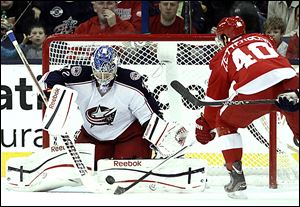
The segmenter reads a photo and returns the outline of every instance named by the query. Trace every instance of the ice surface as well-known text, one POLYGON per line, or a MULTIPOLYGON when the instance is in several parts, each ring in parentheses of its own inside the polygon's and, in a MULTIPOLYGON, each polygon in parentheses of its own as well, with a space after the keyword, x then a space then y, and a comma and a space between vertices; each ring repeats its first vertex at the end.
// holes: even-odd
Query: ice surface
POLYGON ((141 193, 127 192, 121 195, 114 195, 112 192, 100 194, 86 193, 84 186, 76 187, 64 187, 48 192, 18 192, 6 190, 2 181, 1 188, 1 206, 41 206, 45 205, 50 206, 299 206, 299 185, 294 184, 285 186, 278 186, 278 189, 269 189, 268 186, 248 186, 247 193, 248 199, 244 200, 230 199, 225 193, 222 186, 211 186, 203 192, 183 193, 159 193, 155 192, 151 193, 141 193))

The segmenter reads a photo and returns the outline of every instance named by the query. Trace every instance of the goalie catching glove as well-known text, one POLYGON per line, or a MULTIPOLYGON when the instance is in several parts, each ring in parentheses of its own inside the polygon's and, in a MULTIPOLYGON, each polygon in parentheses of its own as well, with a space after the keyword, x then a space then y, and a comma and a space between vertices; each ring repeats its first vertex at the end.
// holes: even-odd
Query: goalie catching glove
POLYGON ((183 126, 178 123, 167 122, 165 121, 155 114, 153 114, 148 124, 144 134, 143 137, 145 139, 152 143, 155 150, 163 157, 171 156, 177 152, 185 146, 185 143, 188 132, 183 126))
POLYGON ((299 89, 291 92, 289 92, 283 93, 278 95, 277 100, 275 103, 279 108, 285 111, 292 112, 298 111, 299 109, 299 89))
POLYGON ((211 141, 215 138, 216 133, 214 131, 213 133, 211 128, 205 119, 202 113, 201 115, 196 121, 196 128, 195 130, 196 138, 200 143, 204 145, 211 141))

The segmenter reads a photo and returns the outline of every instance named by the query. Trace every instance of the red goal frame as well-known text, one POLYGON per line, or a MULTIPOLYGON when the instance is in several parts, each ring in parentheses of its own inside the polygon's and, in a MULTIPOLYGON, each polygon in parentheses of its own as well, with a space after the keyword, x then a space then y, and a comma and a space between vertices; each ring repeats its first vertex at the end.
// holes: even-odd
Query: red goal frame
MULTIPOLYGON (((54 41, 109 41, 129 41, 127 40, 136 41, 213 41, 215 36, 211 34, 123 34, 114 34, 84 35, 65 35, 58 34, 49 36, 44 42, 43 45, 43 55, 42 64, 43 74, 50 70, 49 65, 50 61, 49 56, 49 51, 50 43, 54 41)), ((276 131, 276 127, 277 123, 276 112, 272 112, 270 115, 270 129, 269 133, 270 137, 269 154, 269 188, 277 188, 277 155, 276 148, 277 150, 276 131)), ((49 147, 49 137, 46 131, 43 131, 43 148, 49 147)))

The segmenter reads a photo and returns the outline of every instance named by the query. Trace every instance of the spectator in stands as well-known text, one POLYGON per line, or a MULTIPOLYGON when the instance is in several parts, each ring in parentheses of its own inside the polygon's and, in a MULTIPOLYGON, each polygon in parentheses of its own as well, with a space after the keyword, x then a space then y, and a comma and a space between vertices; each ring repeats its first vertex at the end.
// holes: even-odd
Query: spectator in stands
MULTIPOLYGON (((183 34, 185 33, 184 24, 184 19, 176 15, 178 7, 179 7, 179 1, 160 1, 159 4, 160 15, 155 15, 150 17, 150 25, 149 27, 150 33, 155 34, 183 34)), ((192 26, 192 32, 190 33, 197 33, 196 29, 192 26)))
POLYGON ((296 7, 299 6, 299 1, 269 1, 268 4, 268 13, 267 18, 273 17, 274 16, 281 17, 283 20, 286 26, 286 29, 284 35, 289 37, 293 35, 296 31, 298 27, 299 23, 299 22, 294 19, 295 15, 296 7))
POLYGON ((233 4, 231 9, 230 10, 230 16, 239 16, 242 18, 246 25, 246 33, 263 33, 263 23, 265 19, 261 19, 260 21, 260 17, 258 13, 258 10, 252 2, 248 1, 235 1, 233 4))
POLYGON ((42 59, 42 47, 43 43, 46 38, 46 31, 45 27, 41 24, 38 23, 31 26, 29 35, 27 37, 25 34, 23 42, 21 43, 21 47, 27 59, 42 59))
POLYGON ((141 1, 119 1, 115 10, 116 14, 123 20, 129 21, 134 27, 136 32, 137 33, 141 33, 141 27, 142 21, 141 16, 142 18, 141 5, 141 1))
POLYGON ((13 2, 12 1, 6 2, 8 1, 1 1, 1 59, 4 58, 8 59, 11 57, 13 58, 11 54, 11 50, 14 50, 14 46, 12 44, 6 36, 6 32, 11 29, 13 28, 14 21, 14 17, 8 17, 6 10, 10 8, 12 6, 13 2))
POLYGON ((267 18, 268 8, 268 1, 263 1, 259 0, 261 1, 252 1, 255 6, 258 10, 259 15, 260 15, 266 19, 267 18))
MULTIPOLYGON (((37 19, 35 19, 35 13, 33 9, 31 4, 26 1, 1 1, 1 36, 3 36, 8 30, 13 29, 17 40, 18 42, 22 42, 23 38, 23 34, 26 34, 28 31, 28 25, 30 25, 34 23, 37 19)), ((1 43, 2 45, 2 40, 1 43)))
MULTIPOLYGON (((24 38, 20 46, 24 54, 27 59, 42 59, 42 45, 46 37, 45 31, 45 27, 39 23, 35 23, 30 27, 29 32, 30 30, 29 35, 24 34, 24 38)), ((14 48, 6 48, 1 45, 1 56, 2 58, 13 59, 18 59, 19 56, 17 52, 14 48)))
POLYGON ((70 34, 74 33, 76 27, 81 23, 89 19, 94 15, 90 1, 35 1, 34 4, 35 7, 40 9, 41 13, 40 18, 40 22, 46 26, 46 35, 57 34, 70 34))
MULTIPOLYGON (((202 1, 179 1, 179 6, 177 10, 177 16, 182 17, 184 20, 186 15, 185 10, 186 2, 189 2, 190 6, 190 14, 186 14, 189 19, 189 15, 191 15, 191 21, 193 26, 196 30, 197 33, 208 33, 207 22, 206 12, 207 10, 206 6, 202 4, 202 1)), ((159 2, 161 1, 151 1, 149 10, 149 14, 150 16, 159 15, 160 13, 159 6, 159 2)))
POLYGON ((272 36, 276 42, 276 46, 277 50, 278 53, 284 56, 286 56, 286 53, 288 45, 282 38, 285 30, 285 26, 283 21, 282 18, 278 17, 270 17, 269 19, 268 17, 264 25, 264 33, 272 36))
POLYGON ((204 0, 203 2, 202 0, 202 5, 206 7, 206 12, 205 10, 207 29, 208 33, 215 33, 216 27, 219 22, 223 17, 227 17, 230 16, 230 9, 231 9, 234 2, 235 1, 228 1, 210 0, 204 0))
MULTIPOLYGON (((299 61, 299 24, 296 32, 290 39, 288 45, 286 56, 289 59, 298 59, 299 61)), ((296 8, 295 17, 296 21, 299 22, 299 4, 296 8)))
POLYGON ((8 17, 7 10, 11 8, 13 4, 13 1, 1 1, 1 36, 5 35, 7 31, 13 28, 13 24, 15 23, 15 17, 8 17))
POLYGON ((14 47, 8 38, 4 39, 6 40, 1 41, 1 63, 3 59, 4 60, 14 60, 18 59, 18 56, 16 51, 14 47))
POLYGON ((191 21, 192 25, 196 30, 197 33, 207 33, 208 28, 207 27, 207 18, 205 14, 205 13, 207 10, 206 6, 202 4, 202 2, 201 1, 180 1, 179 8, 177 12, 177 15, 182 17, 183 19, 188 18, 191 16, 191 21), (185 8, 187 4, 186 5, 187 2, 189 3, 190 9, 189 8, 190 14, 185 14, 186 10, 185 8))
POLYGON ((77 27, 75 31, 75 34, 96 34, 105 33, 110 34, 131 33, 135 33, 135 30, 133 26, 130 22, 121 20, 121 19, 117 14, 116 16, 115 10, 117 7, 117 2, 115 1, 92 1, 93 9, 95 10, 93 11, 97 13, 97 16, 93 17, 85 22, 84 22, 77 27))

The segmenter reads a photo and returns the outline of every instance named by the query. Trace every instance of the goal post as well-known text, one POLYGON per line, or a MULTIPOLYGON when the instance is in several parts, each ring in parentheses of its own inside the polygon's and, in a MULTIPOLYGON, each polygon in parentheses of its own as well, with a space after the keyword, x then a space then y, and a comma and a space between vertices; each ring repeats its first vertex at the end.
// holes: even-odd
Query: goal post
MULTIPOLYGON (((43 47, 43 73, 50 71, 59 69, 66 65, 89 65, 89 57, 96 47, 103 45, 109 45, 114 48, 120 57, 121 67, 135 70, 143 76, 144 80, 158 102, 160 107, 163 112, 166 119, 179 122, 183 125, 190 131, 189 136, 194 136, 194 122, 204 107, 196 107, 189 103, 173 90, 169 83, 173 80, 178 80, 198 98, 200 99, 204 98, 210 71, 208 65, 210 60, 219 49, 214 40, 214 35, 190 34, 137 34, 115 35, 108 34, 90 35, 71 35, 53 35, 48 37, 45 41, 43 47)), ((259 175, 267 175, 267 182, 270 188, 276 188, 278 183, 285 183, 286 181, 299 182, 299 162, 293 158, 294 154, 288 149, 287 145, 293 145, 292 135, 285 121, 284 117, 278 116, 275 111, 274 114, 264 116, 250 124, 247 128, 238 130, 242 134, 244 153, 242 161, 246 176, 250 174, 259 175)), ((218 175, 222 172, 227 172, 223 166, 224 162, 218 142, 218 138, 206 145, 196 144, 185 154, 185 159, 194 158, 204 159, 208 161, 208 174, 218 175)), ((43 138, 43 147, 48 147, 52 145, 51 139, 44 131, 43 138)))

